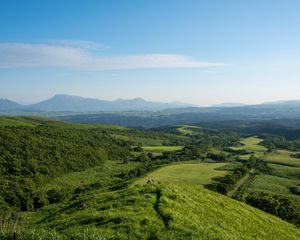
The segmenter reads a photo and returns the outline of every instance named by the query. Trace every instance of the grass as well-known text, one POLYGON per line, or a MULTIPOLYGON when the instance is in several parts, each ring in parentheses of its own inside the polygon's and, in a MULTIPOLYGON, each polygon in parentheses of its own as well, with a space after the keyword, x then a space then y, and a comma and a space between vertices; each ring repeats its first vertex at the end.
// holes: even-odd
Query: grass
POLYGON ((96 128, 105 129, 119 130, 122 131, 127 130, 127 128, 121 126, 106 124, 95 124, 85 123, 65 122, 61 121, 51 120, 47 118, 37 117, 0 117, 0 127, 7 126, 30 126, 32 127, 40 125, 44 125, 63 128, 72 129, 98 129, 96 128))
MULTIPOLYGON (((268 165, 271 169, 272 167, 273 173, 274 175, 282 177, 287 177, 289 178, 296 179, 300 180, 300 172, 300 167, 296 167, 288 166, 277 164, 273 164, 269 163, 268 165)), ((299 180, 299 185, 300 183, 300 181, 299 180)))
MULTIPOLYGON (((238 150, 244 149, 255 153, 255 155, 259 156, 263 156, 267 149, 264 146, 260 145, 262 139, 261 139, 257 137, 254 136, 252 137, 245 138, 239 142, 243 145, 241 146, 235 147, 231 147, 231 149, 238 150)), ((248 155, 245 155, 244 158, 247 159, 249 158, 248 155)))
POLYGON ((108 160, 102 166, 98 166, 79 172, 72 172, 56 178, 50 182, 44 185, 40 190, 42 191, 46 191, 53 188, 59 188, 62 186, 68 189, 74 189, 81 185, 86 185, 91 184, 97 182, 101 183, 102 188, 104 188, 112 185, 112 183, 119 180, 118 175, 124 172, 128 172, 132 169, 134 169, 140 164, 136 162, 132 162, 125 164, 118 161, 114 161, 108 160))
MULTIPOLYGON (((111 192, 98 193, 91 198, 79 199, 87 204, 87 209, 79 211, 76 208, 78 201, 70 202, 64 206, 60 206, 56 209, 40 210, 35 213, 36 227, 40 231, 51 229, 50 233, 55 236, 57 240, 64 239, 137 239, 141 240, 152 239, 198 239, 222 239, 226 240, 237 239, 245 240, 256 239, 270 240, 275 239, 300 239, 300 231, 294 226, 271 215, 229 198, 207 190, 200 186, 181 184, 152 184, 144 186, 133 186, 127 189, 111 192), (57 236, 66 236, 64 238, 57 236)), ((37 231, 34 238, 27 237, 26 239, 40 239, 37 231)), ((18 239, 25 239, 21 233, 18 239)), ((28 230, 28 235, 33 230, 28 230)), ((12 239, 8 237, 3 239, 12 239)))
POLYGON ((163 167, 157 170, 138 180, 135 184, 144 184, 147 180, 151 178, 156 182, 171 183, 185 183, 203 185, 207 185, 213 183, 213 178, 225 176, 229 172, 226 170, 218 170, 217 168, 225 167, 224 166, 229 163, 199 163, 185 163, 175 164, 163 167))
POLYGON ((286 165, 300 167, 300 159, 294 158, 290 156, 290 155, 294 153, 294 152, 286 150, 277 150, 277 151, 269 155, 268 155, 266 160, 273 163, 283 164, 286 165))
POLYGON ((201 129, 201 128, 197 126, 187 125, 183 125, 178 128, 177 129, 181 134, 186 135, 192 135, 196 132, 194 131, 197 130, 201 129))
POLYGON ((300 200, 300 196, 295 195, 291 193, 289 189, 294 186, 295 186, 300 183, 299 182, 298 180, 275 176, 262 174, 255 176, 255 177, 253 181, 250 185, 246 192, 257 191, 261 191, 270 193, 275 194, 288 195, 296 198, 300 200))
POLYGON ((39 124, 37 124, 25 118, 21 117, 0 117, 0 127, 11 126, 28 126, 33 127, 39 124))

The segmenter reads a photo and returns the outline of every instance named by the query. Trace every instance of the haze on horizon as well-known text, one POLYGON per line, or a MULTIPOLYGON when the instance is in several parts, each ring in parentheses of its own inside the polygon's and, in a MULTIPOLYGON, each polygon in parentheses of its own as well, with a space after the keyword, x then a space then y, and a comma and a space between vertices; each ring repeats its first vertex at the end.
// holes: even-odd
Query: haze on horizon
POLYGON ((300 99, 300 2, 296 0, 239 1, 235 0, 196 1, 164 0, 159 2, 134 0, 126 1, 32 1, 22 1, 13 0, 0 3, 0 98, 7 98, 23 104, 34 103, 51 97, 56 94, 69 94, 106 100, 125 99, 140 97, 153 101, 163 102, 180 101, 203 106, 225 102, 254 104, 287 99, 300 99))

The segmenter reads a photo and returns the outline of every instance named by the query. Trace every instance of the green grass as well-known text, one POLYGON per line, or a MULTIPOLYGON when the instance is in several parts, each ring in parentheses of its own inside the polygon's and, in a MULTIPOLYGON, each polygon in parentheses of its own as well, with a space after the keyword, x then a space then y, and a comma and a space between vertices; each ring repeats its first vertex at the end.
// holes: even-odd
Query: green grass
POLYGON ((155 182, 172 183, 187 183, 194 184, 207 185, 213 183, 213 178, 225 176, 229 172, 226 170, 218 170, 217 168, 225 167, 224 166, 229 163, 192 163, 185 163, 175 164, 163 167, 157 170, 138 180, 135 184, 142 184, 146 183, 148 179, 152 178, 155 182))
POLYGON ((299 180, 299 184, 300 184, 300 167, 296 167, 288 166, 277 164, 273 164, 269 163, 268 166, 273 169, 273 174, 278 176, 291 178, 299 180))
POLYGON ((9 126, 28 126, 33 127, 39 124, 37 124, 25 118, 21 117, 0 117, 0 127, 9 126))
POLYGON ((80 185, 86 185, 91 184, 97 182, 101 183, 102 188, 104 188, 112 185, 113 182, 119 180, 118 175, 124 172, 127 172, 137 167, 140 163, 136 162, 132 162, 125 164, 118 161, 114 161, 108 160, 102 166, 98 166, 79 172, 74 172, 66 174, 60 177, 55 178, 50 182, 44 185, 40 190, 45 191, 54 188, 58 188, 62 187, 69 189, 74 189, 80 185))
POLYGON ((201 128, 197 126, 187 125, 183 125, 178 128, 177 129, 181 134, 186 135, 192 135, 196 132, 194 131, 197 130, 201 129, 201 128))
POLYGON ((253 181, 250 185, 246 192, 257 191, 261 191, 270 193, 275 194, 287 195, 292 196, 300 200, 300 196, 295 195, 291 193, 289 189, 294 186, 295 186, 300 183, 299 182, 298 180, 275 176, 262 174, 255 176, 255 177, 253 181))
POLYGON ((267 157, 267 161, 276 163, 280 164, 284 164, 292 166, 300 167, 300 159, 294 158, 290 156, 290 155, 294 153, 294 152, 286 150, 277 150, 276 152, 268 155, 267 157))
MULTIPOLYGON (((240 142, 242 144, 241 146, 237 146, 231 147, 230 148, 234 150, 240 150, 244 149, 253 152, 256 156, 260 157, 262 157, 264 156, 267 149, 263 146, 259 144, 263 141, 259 138, 255 136, 252 137, 250 137, 242 139, 240 142)), ((247 155, 243 155, 239 157, 244 160, 248 160, 251 155, 251 154, 247 155)))
POLYGON ((47 118, 39 117, 0 117, 0 127, 7 126, 32 126, 32 127, 40 125, 44 125, 63 128, 72 129, 98 129, 96 128, 103 129, 119 130, 122 131, 127 130, 127 128, 121 126, 106 124, 97 124, 83 123, 67 122, 52 120, 47 118))
MULTIPOLYGON (((258 239, 270 240, 277 239, 300 239, 300 231, 294 226, 271 215, 229 198, 207 190, 200 186, 181 184, 152 184, 144 186, 135 186, 120 191, 99 193, 91 197, 78 200, 56 208, 42 209, 33 214, 36 221, 35 228, 28 228, 28 234, 34 229, 40 229, 35 234, 35 238, 25 238, 28 239, 41 239, 37 233, 46 229, 50 229, 49 234, 68 237, 68 239, 136 239, 142 240, 151 239, 195 239, 199 240, 222 239, 226 240, 239 239, 243 240, 258 239), (78 203, 83 201, 87 204, 86 210, 76 210, 78 203), (73 236, 82 236, 77 238, 73 236)), ((26 239, 20 234, 19 240, 26 239)), ((54 239, 63 239, 58 237, 54 239)))

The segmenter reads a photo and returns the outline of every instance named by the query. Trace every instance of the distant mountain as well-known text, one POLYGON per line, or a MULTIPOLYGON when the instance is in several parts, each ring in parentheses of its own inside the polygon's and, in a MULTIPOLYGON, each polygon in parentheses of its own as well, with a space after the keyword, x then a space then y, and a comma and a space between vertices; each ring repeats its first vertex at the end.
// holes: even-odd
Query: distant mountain
POLYGON ((55 95, 55 96, 47 100, 26 107, 38 111, 60 111, 81 112, 104 111, 156 111, 163 110, 169 108, 179 108, 193 106, 189 104, 179 103, 181 104, 173 103, 164 103, 147 101, 141 98, 128 99, 128 100, 119 99, 114 101, 108 101, 91 98, 85 98, 77 96, 61 95, 55 95))
POLYGON ((272 106, 300 106, 300 100, 281 100, 283 101, 267 102, 261 104, 259 105, 265 106, 269 106, 267 105, 272 106))
POLYGON ((13 101, 6 99, 0 99, 0 111, 4 111, 16 109, 20 107, 21 107, 21 105, 13 101))
POLYGON ((223 103, 219 104, 214 104, 210 106, 216 108, 231 107, 238 107, 247 106, 247 104, 239 103, 223 103))

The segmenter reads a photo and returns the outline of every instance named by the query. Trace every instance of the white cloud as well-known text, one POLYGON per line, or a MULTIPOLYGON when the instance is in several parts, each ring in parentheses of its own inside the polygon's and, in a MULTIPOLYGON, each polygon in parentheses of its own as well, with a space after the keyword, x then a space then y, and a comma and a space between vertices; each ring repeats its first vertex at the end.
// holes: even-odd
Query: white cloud
POLYGON ((190 57, 184 55, 166 54, 150 54, 138 55, 116 56, 105 56, 98 54, 96 54, 94 50, 98 47, 95 43, 86 41, 59 41, 47 44, 10 43, 0 43, 0 68, 13 68, 36 67, 56 67, 89 70, 100 70, 123 69, 157 68, 201 68, 222 66, 225 64, 197 61, 190 57))

